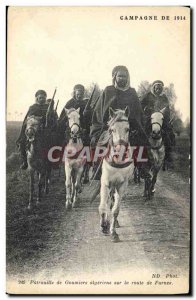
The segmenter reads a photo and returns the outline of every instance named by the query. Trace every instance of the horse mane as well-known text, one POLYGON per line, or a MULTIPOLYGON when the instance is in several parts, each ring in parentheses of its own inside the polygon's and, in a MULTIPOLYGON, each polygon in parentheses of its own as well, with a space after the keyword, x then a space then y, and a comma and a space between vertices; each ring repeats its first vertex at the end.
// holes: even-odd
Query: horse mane
POLYGON ((115 117, 109 119, 108 123, 107 124, 110 128, 115 122, 124 120, 127 121, 128 119, 125 115, 125 114, 124 110, 118 109, 116 110, 115 111, 115 117))
POLYGON ((75 111, 77 111, 77 109, 73 108, 69 108, 71 109, 66 109, 68 110, 67 114, 69 114, 75 111))
POLYGON ((32 116, 28 116, 26 122, 29 123, 34 123, 35 121, 39 123, 41 123, 43 119, 44 118, 40 116, 30 115, 32 116))

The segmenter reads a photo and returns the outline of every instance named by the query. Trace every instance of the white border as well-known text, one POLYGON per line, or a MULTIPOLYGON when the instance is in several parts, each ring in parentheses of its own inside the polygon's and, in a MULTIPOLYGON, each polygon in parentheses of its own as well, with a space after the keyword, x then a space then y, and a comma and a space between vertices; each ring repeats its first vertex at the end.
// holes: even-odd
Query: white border
MULTIPOLYGON (((194 11, 195 7, 195 0, 177 0, 173 1, 165 0, 156 1, 154 0, 144 1, 140 0, 136 1, 124 0, 123 1, 117 0, 96 0, 92 1, 88 0, 74 0, 70 1, 66 0, 46 0, 48 1, 40 0, 1 0, 0 3, 0 43, 1 47, 0 54, 0 100, 0 143, 1 147, 0 156, 0 212, 0 239, 3 244, 1 244, 0 259, 0 298, 4 299, 8 297, 5 293, 5 201, 5 176, 6 172, 5 167, 6 158, 5 153, 5 147, 6 143, 5 136, 5 88, 6 90, 5 81, 5 71, 6 73, 5 65, 6 47, 5 43, 6 37, 6 30, 5 7, 8 6, 146 6, 144 5, 153 6, 191 6, 194 11)), ((195 27, 193 21, 193 43, 195 40, 195 27)), ((194 138, 195 136, 195 124, 193 124, 194 138)), ((193 186, 196 186, 196 181, 194 177, 193 186)), ((196 282, 194 276, 193 286, 194 288, 196 282)), ((195 231, 193 231, 194 236, 192 240, 195 240, 195 231)), ((194 77, 193 86, 194 87, 196 83, 194 77)), ((193 113, 195 117, 195 114, 195 105, 193 113)), ((167 297, 167 299, 170 298, 172 299, 174 297, 167 297)), ((196 165, 194 161, 194 170, 196 165)), ((58 298, 54 296, 49 298, 58 298)), ((195 66, 195 62, 193 68, 193 70, 195 66)), ((195 209, 194 211, 194 217, 195 215, 195 209)), ((23 297, 24 300, 27 297, 23 297)), ((181 299, 186 297, 180 297, 181 299)), ((193 149, 195 148, 193 144, 193 149)), ((193 48, 194 50, 194 43, 193 48)))

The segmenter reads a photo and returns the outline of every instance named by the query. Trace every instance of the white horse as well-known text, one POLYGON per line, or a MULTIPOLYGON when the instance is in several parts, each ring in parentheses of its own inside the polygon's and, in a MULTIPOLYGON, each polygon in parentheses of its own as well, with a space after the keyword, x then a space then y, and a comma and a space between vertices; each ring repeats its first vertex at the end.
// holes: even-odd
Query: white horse
POLYGON ((150 120, 150 125, 151 129, 150 131, 149 138, 148 138, 150 146, 148 146, 147 151, 148 162, 147 163, 144 167, 144 180, 145 184, 144 191, 144 197, 146 197, 146 199, 151 199, 155 192, 155 186, 157 179, 158 174, 163 164, 165 155, 165 148, 162 137, 162 127, 164 119, 164 114, 165 108, 160 111, 161 112, 156 112, 152 113, 150 120))
POLYGON ((112 153, 110 149, 113 149, 113 151, 119 151, 124 148, 125 150, 129 145, 129 123, 128 119, 129 115, 129 111, 127 107, 125 110, 118 110, 114 111, 111 107, 109 110, 110 120, 108 123, 111 136, 108 146, 109 148, 109 155, 103 158, 102 173, 101 179, 100 202, 99 210, 100 216, 100 222, 101 228, 103 233, 110 233, 113 241, 118 243, 119 237, 116 231, 116 227, 118 227, 118 223, 117 218, 119 214, 121 200, 126 188, 128 184, 128 179, 134 168, 132 161, 127 162, 121 161, 111 154, 112 153), (112 220, 110 226, 109 215, 111 205, 112 207, 112 220))
POLYGON ((80 158, 79 155, 83 148, 83 144, 81 136, 81 133, 79 108, 76 110, 72 108, 70 109, 65 109, 68 118, 68 122, 70 131, 69 141, 67 145, 66 144, 66 149, 71 148, 76 150, 76 152, 73 157, 66 157, 65 162, 65 172, 66 180, 65 178, 66 194, 66 208, 75 207, 76 205, 78 194, 81 190, 81 178, 83 171, 86 160, 85 162, 84 158, 80 158))

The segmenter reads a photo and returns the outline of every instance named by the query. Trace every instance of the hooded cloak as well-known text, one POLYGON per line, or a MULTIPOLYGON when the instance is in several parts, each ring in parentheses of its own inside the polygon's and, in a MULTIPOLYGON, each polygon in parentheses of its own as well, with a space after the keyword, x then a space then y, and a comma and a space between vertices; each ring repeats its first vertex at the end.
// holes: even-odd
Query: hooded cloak
POLYGON ((106 87, 102 93, 96 104, 92 118, 91 137, 95 137, 96 140, 98 140, 103 131, 108 129, 107 123, 109 119, 109 107, 111 107, 115 110, 116 109, 124 109, 129 106, 130 115, 129 116, 129 121, 131 130, 136 130, 141 131, 142 121, 143 112, 135 89, 130 87, 129 74, 127 68, 123 66, 118 66, 113 69, 112 76, 113 85, 106 87), (126 70, 128 77, 126 88, 122 89, 117 87, 115 83, 115 79, 116 75, 119 70, 126 70))

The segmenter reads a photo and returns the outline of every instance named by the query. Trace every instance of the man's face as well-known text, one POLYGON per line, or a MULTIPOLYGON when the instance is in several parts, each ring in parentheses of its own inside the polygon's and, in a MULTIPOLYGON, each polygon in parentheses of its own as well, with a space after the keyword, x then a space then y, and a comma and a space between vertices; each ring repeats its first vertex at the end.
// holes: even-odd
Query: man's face
POLYGON ((124 88, 126 86, 128 78, 128 75, 126 71, 118 71, 116 77, 116 82, 119 87, 124 88))
POLYGON ((84 96, 84 91, 80 89, 79 89, 75 91, 75 96, 76 100, 82 100, 84 96))
POLYGON ((159 96, 161 94, 163 90, 163 88, 161 84, 156 84, 154 87, 154 91, 155 95, 159 96))
POLYGON ((46 103, 46 98, 45 94, 39 94, 37 97, 37 103, 42 104, 46 103))

